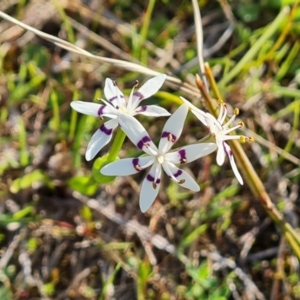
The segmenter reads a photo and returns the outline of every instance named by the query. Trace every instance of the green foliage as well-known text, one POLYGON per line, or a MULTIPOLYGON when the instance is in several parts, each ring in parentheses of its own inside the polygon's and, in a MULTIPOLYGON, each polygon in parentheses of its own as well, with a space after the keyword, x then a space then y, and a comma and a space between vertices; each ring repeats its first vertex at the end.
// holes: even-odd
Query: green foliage
POLYGON ((80 176, 72 177, 68 182, 68 186, 74 190, 79 192, 85 195, 90 196, 94 195, 97 190, 98 186, 98 185, 90 176, 82 175, 80 176))
POLYGON ((50 188, 53 188, 53 184, 47 175, 41 170, 38 169, 24 175, 23 177, 15 179, 12 183, 10 189, 11 193, 17 193, 22 190, 28 188, 33 184, 37 182, 41 182, 50 188))
MULTIPOLYGON (((194 194, 165 177, 162 181, 163 187, 152 209, 142 215, 138 209, 137 190, 145 174, 137 175, 118 186, 112 184, 116 177, 101 175, 100 169, 120 156, 137 156, 142 153, 131 146, 120 129, 112 142, 104 148, 92 164, 84 159, 86 147, 93 133, 103 121, 93 117, 80 115, 69 107, 69 103, 74 100, 92 101, 102 96, 105 77, 110 77, 130 89, 124 91, 125 96, 131 92, 130 85, 136 80, 145 81, 146 74, 125 71, 117 65, 101 64, 78 54, 72 54, 71 67, 58 73, 52 72, 53 65, 67 59, 70 52, 60 51, 58 46, 47 48, 39 39, 27 37, 26 33, 5 41, 1 40, 0 54, 0 210, 1 244, 0 299, 43 298, 55 299, 62 294, 75 299, 107 299, 111 297, 129 299, 200 299, 223 300, 232 298, 229 285, 234 284, 241 298, 245 298, 244 283, 228 267, 217 272, 209 255, 210 248, 218 250, 220 254, 238 260, 244 245, 240 242, 253 229, 259 228, 266 217, 265 212, 250 192, 247 182, 241 187, 236 185, 228 163, 225 168, 215 165, 215 155, 191 170, 198 176, 201 192, 194 194), (53 174, 48 161, 57 151, 71 154, 73 167, 69 175, 59 171, 53 174), (97 209, 74 198, 73 190, 85 195, 87 200, 97 194, 97 201, 107 203, 103 195, 109 194, 115 201, 97 209), (32 275, 37 286, 27 284, 32 275), (36 153, 41 154, 42 160, 36 163, 36 153), (26 254, 26 261, 20 260, 21 254, 26 254), (105 193, 100 193, 106 184, 105 193), (223 182, 229 183, 225 189, 223 182)), ((218 2, 199 1, 202 16, 208 23, 204 27, 205 38, 220 48, 209 60, 224 100, 231 106, 241 108, 241 118, 251 130, 256 132, 261 140, 252 146, 243 146, 254 166, 272 193, 277 208, 284 213, 292 205, 284 199, 291 195, 293 212, 298 217, 296 193, 299 182, 299 121, 300 93, 298 88, 300 64, 299 53, 300 7, 295 8, 294 15, 277 13, 284 6, 297 4, 297 0, 233 1, 228 2, 236 20, 234 33, 223 46, 218 45, 223 33, 218 29, 225 16, 218 2), (274 171, 280 171, 279 187, 268 182, 274 179, 274 171), (258 163, 259 158, 267 162, 267 168, 258 163), (283 184, 285 196, 278 196, 283 184)), ((199 72, 198 64, 177 74, 177 69, 197 56, 191 2, 166 0, 145 2, 144 1, 109 1, 92 11, 88 5, 78 9, 55 1, 58 12, 55 18, 64 39, 74 42, 85 41, 85 50, 106 57, 119 59, 118 54, 110 52, 109 47, 95 42, 90 32, 107 40, 140 64, 179 78, 186 83, 195 81, 191 75, 199 72), (82 31, 74 26, 78 22, 87 29, 82 31)), ((288 248, 282 257, 280 251, 273 256, 249 263, 245 256, 246 268, 267 300, 271 297, 267 278, 261 286, 261 278, 267 274, 273 280, 273 274, 280 277, 283 297, 296 299, 300 297, 299 275, 293 252, 288 248)), ((187 94, 194 103, 205 108, 196 89, 192 93, 177 81, 166 84, 147 104, 159 104, 172 112, 182 102, 178 96, 187 94)), ((284 239, 282 234, 274 225, 263 229, 264 239, 258 233, 248 255, 277 247, 284 239)), ((29 15, 35 21, 30 8, 39 1, 21 0, 17 4, 4 9, 19 20, 29 15)), ((194 136, 200 132, 191 116, 186 122, 186 129, 182 137, 182 142, 192 143, 194 136)), ((164 121, 138 116, 139 120, 149 129, 150 135, 159 132, 164 121)), ((9 23, 0 19, 1 39, 9 23)), ((52 25, 36 16, 41 25, 52 25)))
POLYGON ((223 300, 228 299, 231 293, 226 281, 220 282, 212 273, 206 260, 199 265, 199 267, 195 267, 191 265, 187 267, 187 272, 193 279, 193 283, 188 286, 185 294, 187 299, 212 299, 223 300))
POLYGON ((106 176, 104 175, 100 172, 103 166, 104 167, 108 162, 108 158, 109 154, 106 154, 100 158, 96 159, 93 165, 93 167, 92 171, 93 177, 98 183, 102 184, 111 182, 114 180, 115 176, 106 176))

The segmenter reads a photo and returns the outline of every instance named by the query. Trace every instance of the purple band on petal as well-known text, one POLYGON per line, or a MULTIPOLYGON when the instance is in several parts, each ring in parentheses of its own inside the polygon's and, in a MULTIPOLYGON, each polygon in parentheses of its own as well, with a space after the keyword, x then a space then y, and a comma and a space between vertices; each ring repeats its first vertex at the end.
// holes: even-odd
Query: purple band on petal
POLYGON ((161 137, 163 138, 167 138, 169 139, 170 135, 172 139, 171 141, 169 140, 171 142, 175 143, 175 142, 177 139, 177 137, 173 134, 170 132, 165 131, 163 132, 161 137))
POLYGON ((104 125, 106 124, 102 124, 100 128, 98 129, 107 135, 111 135, 111 134, 113 130, 112 128, 108 128, 104 125))
POLYGON ((178 153, 180 157, 180 163, 184 163, 187 162, 186 153, 187 152, 183 149, 182 149, 178 151, 178 153))
POLYGON ((98 110, 98 115, 101 116, 103 115, 105 107, 105 105, 101 105, 99 109, 98 110))
MULTIPOLYGON (((148 181, 153 182, 154 182, 154 177, 149 174, 148 174, 146 178, 148 181)), ((156 181, 156 184, 159 184, 161 181, 159 177, 156 181)))
POLYGON ((151 141, 151 139, 147 136, 145 136, 137 143, 137 147, 141 149, 143 148, 143 147, 146 143, 151 141))
POLYGON ((183 173, 182 170, 179 169, 175 174, 173 174, 175 178, 179 176, 183 173))
MULTIPOLYGON (((111 102, 112 102, 118 99, 118 95, 117 95, 113 97, 109 99, 107 100, 111 102)), ((119 95, 120 98, 124 99, 124 96, 123 95, 119 95)))
POLYGON ((143 100, 144 96, 141 92, 138 91, 133 94, 135 98, 136 97, 137 97, 139 101, 143 100))
POLYGON ((111 102, 119 98, 118 97, 117 95, 107 100, 111 102))
POLYGON ((138 107, 138 112, 143 112, 147 110, 147 105, 143 105, 143 106, 138 107))
POLYGON ((134 166, 138 164, 139 160, 139 158, 134 158, 132 162, 134 166))
POLYGON ((137 171, 141 171, 142 169, 139 164, 139 158, 134 158, 132 161, 133 166, 137 171))
POLYGON ((222 145, 225 153, 230 157, 230 156, 234 156, 233 155, 231 148, 227 145, 229 147, 226 147, 226 143, 223 141, 222 145))

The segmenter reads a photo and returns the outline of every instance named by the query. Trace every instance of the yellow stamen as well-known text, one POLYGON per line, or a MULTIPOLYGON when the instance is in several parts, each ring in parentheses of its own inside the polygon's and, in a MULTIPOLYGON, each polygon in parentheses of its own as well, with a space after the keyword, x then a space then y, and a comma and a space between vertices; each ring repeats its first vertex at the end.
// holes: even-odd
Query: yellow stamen
POLYGON ((246 142, 248 138, 242 135, 239 137, 239 141, 242 143, 245 143, 246 142))
POLYGON ((244 127, 244 123, 243 122, 239 122, 238 125, 241 127, 239 128, 243 128, 244 127))
POLYGON ((233 114, 237 116, 239 113, 239 109, 237 108, 235 108, 233 113, 235 113, 233 114))
POLYGON ((217 103, 219 104, 217 105, 224 105, 225 104, 222 99, 218 99, 217 103))

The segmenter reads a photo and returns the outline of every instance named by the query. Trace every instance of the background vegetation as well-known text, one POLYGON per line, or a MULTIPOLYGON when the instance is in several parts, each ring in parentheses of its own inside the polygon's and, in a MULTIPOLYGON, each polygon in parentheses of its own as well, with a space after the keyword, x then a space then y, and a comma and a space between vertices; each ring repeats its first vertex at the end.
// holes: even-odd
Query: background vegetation
MULTIPOLYGON (((221 168, 215 164, 215 153, 192 164, 191 169, 201 187, 201 192, 194 194, 177 186, 165 178, 159 197, 145 215, 138 208, 139 185, 144 176, 118 177, 110 184, 98 184, 92 162, 85 162, 84 155, 88 141, 101 121, 91 117, 79 115, 70 108, 70 101, 78 99, 92 101, 102 96, 105 77, 115 79, 128 95, 136 79, 143 83, 150 77, 144 73, 127 69, 120 64, 102 63, 68 51, 0 17, 0 281, 0 299, 210 299, 300 299, 300 274, 296 248, 292 251, 278 226, 270 218, 257 196, 253 195, 247 181, 242 187, 238 184, 228 162, 221 168)), ((204 58, 210 65, 222 96, 229 106, 240 108, 240 118, 246 125, 244 134, 255 138, 255 143, 242 145, 273 203, 295 231, 299 232, 300 133, 299 129, 300 99, 299 83, 300 55, 300 9, 294 5, 297 1, 245 0, 241 1, 200 1, 204 38, 204 58), (284 5, 290 5, 291 10, 283 10, 284 5), (283 11, 285 16, 276 22, 283 11)), ((172 76, 194 86, 194 74, 199 72, 193 8, 189 1, 137 1, 5 0, 0 2, 0 10, 37 29, 70 42, 98 56, 131 61, 172 76)), ((179 95, 186 97, 198 106, 206 109, 196 88, 193 96, 178 83, 169 80, 161 91, 150 100, 173 111, 178 107, 179 95)), ((196 119, 190 114, 182 136, 182 143, 192 142, 207 134, 196 119)), ((139 119, 146 124, 152 136, 158 136, 166 119, 139 119)), ((138 154, 127 140, 119 157, 138 154)), ((106 155, 109 144, 99 155, 106 155)))

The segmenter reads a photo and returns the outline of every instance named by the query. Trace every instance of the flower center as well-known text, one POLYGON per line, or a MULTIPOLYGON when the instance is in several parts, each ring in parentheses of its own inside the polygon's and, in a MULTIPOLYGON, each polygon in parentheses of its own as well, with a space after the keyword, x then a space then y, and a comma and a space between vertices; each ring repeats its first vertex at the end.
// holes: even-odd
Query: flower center
POLYGON ((123 105, 119 107, 119 110, 126 114, 129 114, 129 112, 126 106, 123 105))
POLYGON ((163 164, 164 160, 164 156, 160 154, 156 156, 158 157, 156 158, 159 164, 163 164))

